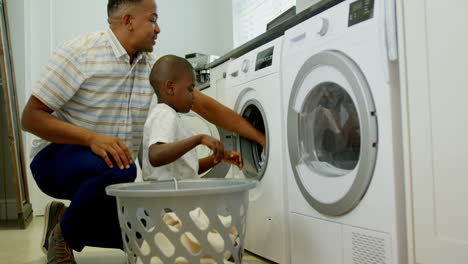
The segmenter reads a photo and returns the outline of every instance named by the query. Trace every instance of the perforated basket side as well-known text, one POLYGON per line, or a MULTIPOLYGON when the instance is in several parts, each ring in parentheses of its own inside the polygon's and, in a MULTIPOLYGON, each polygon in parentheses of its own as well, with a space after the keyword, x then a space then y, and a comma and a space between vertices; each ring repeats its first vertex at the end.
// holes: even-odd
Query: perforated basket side
POLYGON ((248 207, 248 190, 223 194, 214 194, 193 196, 141 198, 135 197, 117 197, 119 219, 125 251, 143 263, 185 263, 201 263, 202 258, 207 259, 211 258, 218 263, 224 263, 225 259, 233 263, 241 263, 245 233, 246 214, 248 207), (163 219, 169 215, 174 216, 179 220, 180 224, 177 230, 163 219), (201 210, 208 220, 208 226, 205 221, 200 221, 189 214, 195 210, 201 210), (194 242, 193 237, 198 243, 200 247, 188 247, 186 241, 194 242), (220 247, 219 241, 223 241, 220 247))

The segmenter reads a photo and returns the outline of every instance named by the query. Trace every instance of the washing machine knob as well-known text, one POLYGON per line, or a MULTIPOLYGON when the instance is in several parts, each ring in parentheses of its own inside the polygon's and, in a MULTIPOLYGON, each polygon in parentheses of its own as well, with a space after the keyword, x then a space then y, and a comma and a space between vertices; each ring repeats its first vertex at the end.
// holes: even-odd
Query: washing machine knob
POLYGON ((245 73, 247 73, 249 69, 249 61, 250 60, 246 59, 242 62, 241 70, 245 73))
POLYGON ((329 20, 327 18, 321 17, 320 18, 318 24, 318 29, 317 33, 321 36, 323 36, 327 34, 329 27, 329 20))

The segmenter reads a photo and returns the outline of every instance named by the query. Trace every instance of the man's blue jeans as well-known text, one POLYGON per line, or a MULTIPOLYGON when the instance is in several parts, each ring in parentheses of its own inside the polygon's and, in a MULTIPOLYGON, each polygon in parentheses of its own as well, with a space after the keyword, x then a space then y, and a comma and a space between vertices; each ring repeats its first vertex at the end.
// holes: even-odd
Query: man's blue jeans
POLYGON ((102 158, 94 154, 89 148, 84 146, 51 144, 37 154, 30 165, 33 176, 40 189, 46 194, 55 198, 71 200, 70 206, 65 212, 61 220, 60 225, 65 239, 71 248, 77 251, 81 251, 86 246, 123 249, 121 234, 118 219, 116 202, 115 198, 105 195, 105 187, 111 184, 133 182, 136 177, 136 166, 134 162, 129 169, 120 170, 115 164, 113 168, 109 168, 102 158))

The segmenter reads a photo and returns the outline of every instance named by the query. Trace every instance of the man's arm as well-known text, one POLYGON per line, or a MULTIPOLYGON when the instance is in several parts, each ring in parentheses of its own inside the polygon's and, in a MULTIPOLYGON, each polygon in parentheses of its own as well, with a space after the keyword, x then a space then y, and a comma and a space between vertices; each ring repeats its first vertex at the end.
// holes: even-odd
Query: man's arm
POLYGON ((195 96, 195 103, 191 109, 208 121, 227 130, 231 131, 255 141, 263 146, 264 150, 266 146, 266 142, 265 135, 256 129, 247 121, 235 112, 208 96, 196 89, 194 90, 195 96))
POLYGON ((104 159, 108 166, 112 168, 113 166, 109 156, 110 155, 121 169, 125 168, 129 168, 129 163, 131 163, 131 156, 125 144, 118 138, 97 133, 66 122, 52 115, 53 110, 46 105, 34 96, 31 96, 24 109, 21 122, 22 128, 26 131, 36 135, 48 141, 59 144, 63 144, 82 145, 90 147, 93 152, 104 159))

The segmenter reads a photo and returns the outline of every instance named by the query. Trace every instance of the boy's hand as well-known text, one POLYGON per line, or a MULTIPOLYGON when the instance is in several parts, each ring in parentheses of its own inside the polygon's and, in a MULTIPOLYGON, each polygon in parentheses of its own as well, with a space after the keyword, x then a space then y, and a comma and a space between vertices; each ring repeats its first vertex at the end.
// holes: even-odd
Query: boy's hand
POLYGON ((229 150, 225 150, 224 152, 224 156, 223 161, 233 164, 237 166, 241 169, 243 168, 243 161, 241 155, 237 152, 229 150))
POLYGON ((212 150, 215 164, 216 164, 222 161, 224 156, 224 152, 225 152, 222 142, 210 136, 206 135, 202 135, 201 138, 200 144, 202 144, 206 146, 212 150))

